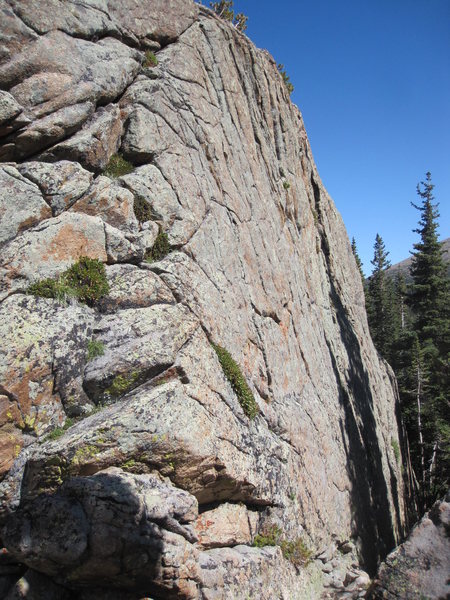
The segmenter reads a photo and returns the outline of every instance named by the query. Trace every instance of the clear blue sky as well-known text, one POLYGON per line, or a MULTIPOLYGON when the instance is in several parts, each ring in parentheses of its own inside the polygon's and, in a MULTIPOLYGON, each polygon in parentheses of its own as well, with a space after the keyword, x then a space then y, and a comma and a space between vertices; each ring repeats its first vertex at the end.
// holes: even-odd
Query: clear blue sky
POLYGON ((277 62, 283 63, 295 88, 292 98, 302 112, 315 159, 323 182, 343 217, 350 238, 354 235, 366 275, 371 273, 375 233, 382 235, 392 263, 408 257, 413 243, 419 239, 413 232, 420 214, 410 206, 410 201, 417 202, 416 185, 430 170, 435 187, 436 200, 440 202, 440 238, 450 237, 450 0, 251 0, 235 0, 234 9, 249 16, 247 34, 257 46, 268 49, 277 62))

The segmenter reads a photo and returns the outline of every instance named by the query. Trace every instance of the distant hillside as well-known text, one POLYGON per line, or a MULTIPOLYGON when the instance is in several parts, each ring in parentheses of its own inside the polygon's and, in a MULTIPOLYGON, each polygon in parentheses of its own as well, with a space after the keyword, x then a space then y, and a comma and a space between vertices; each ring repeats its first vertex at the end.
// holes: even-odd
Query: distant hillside
MULTIPOLYGON (((409 270, 412 260, 412 256, 402 261, 393 265, 386 271, 387 275, 394 278, 398 273, 402 273, 407 283, 411 283, 411 278, 409 270)), ((444 255, 444 259, 447 264, 447 276, 450 277, 450 237, 442 241, 442 245, 445 253, 444 255)))

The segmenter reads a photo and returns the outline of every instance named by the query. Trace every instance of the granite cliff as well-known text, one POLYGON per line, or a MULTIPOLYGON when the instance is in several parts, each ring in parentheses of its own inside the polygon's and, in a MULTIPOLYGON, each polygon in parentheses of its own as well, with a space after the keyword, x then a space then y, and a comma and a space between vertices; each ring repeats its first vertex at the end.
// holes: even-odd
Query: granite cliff
POLYGON ((368 331, 361 281, 342 220, 319 178, 299 110, 293 105, 272 57, 211 12, 187 0, 45 0, 1 0, 0 69, 0 158, 1 277, 0 419, 1 519, 0 593, 9 598, 92 600, 154 598, 208 599, 362 597, 370 574, 401 537, 405 522, 395 383, 392 372, 375 350, 368 331), (104 266, 107 283, 99 300, 64 291, 68 271, 86 258, 104 266), (226 348, 239 367, 257 403, 258 414, 250 419, 222 368, 214 345, 226 348), (117 154, 133 166, 125 175, 111 169, 117 154), (264 546, 272 535, 284 543, 264 546))

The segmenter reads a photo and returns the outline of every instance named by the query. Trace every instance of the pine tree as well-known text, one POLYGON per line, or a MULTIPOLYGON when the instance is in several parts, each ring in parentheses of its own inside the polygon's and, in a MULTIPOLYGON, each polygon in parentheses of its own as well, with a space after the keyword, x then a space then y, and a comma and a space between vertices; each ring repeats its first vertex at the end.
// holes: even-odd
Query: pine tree
POLYGON ((408 291, 408 301, 412 315, 412 326, 420 346, 421 362, 421 371, 424 375, 421 396, 421 414, 422 440, 418 442, 421 449, 420 462, 416 456, 416 466, 421 475, 422 495, 424 499, 424 508, 428 507, 445 488, 448 484, 449 472, 450 427, 449 380, 450 323, 449 304, 449 285, 437 232, 439 215, 438 204, 434 204, 433 187, 429 171, 425 181, 417 185, 417 193, 421 199, 420 205, 412 204, 420 213, 419 227, 413 231, 420 235, 420 242, 414 244, 413 260, 410 271, 413 281, 408 291))
POLYGON ((360 258, 357 250, 355 238, 353 236, 352 240, 351 245, 352 252, 354 256, 355 260, 357 266, 363 282, 363 285, 365 285, 365 279, 362 267, 363 267, 363 264, 360 258))
POLYGON ((210 7, 217 15, 225 20, 230 21, 239 31, 243 32, 246 30, 247 26, 248 17, 242 13, 235 13, 233 9, 233 0, 221 0, 218 2, 210 2, 210 7))
POLYGON ((431 182, 431 175, 428 171, 426 175, 426 181, 417 185, 417 193, 422 199, 421 205, 412 204, 421 214, 418 228, 413 231, 420 235, 421 241, 415 244, 410 272, 413 280, 409 295, 409 301, 414 317, 414 328, 417 332, 421 341, 431 339, 434 343, 438 343, 443 325, 448 327, 448 282, 437 231, 438 225, 437 221, 439 217, 438 204, 433 204, 433 190, 434 186, 431 182))
POLYGON ((289 94, 292 94, 294 90, 294 87, 290 80, 290 78, 285 69, 284 65, 280 62, 277 66, 277 68, 282 77, 284 83, 289 94))
POLYGON ((374 246, 374 257, 371 263, 374 268, 368 284, 368 299, 367 308, 370 331, 376 348, 385 359, 390 360, 390 351, 392 342, 393 328, 393 289, 391 281, 386 275, 386 271, 390 264, 388 258, 389 252, 386 251, 384 243, 380 235, 377 233, 374 246))

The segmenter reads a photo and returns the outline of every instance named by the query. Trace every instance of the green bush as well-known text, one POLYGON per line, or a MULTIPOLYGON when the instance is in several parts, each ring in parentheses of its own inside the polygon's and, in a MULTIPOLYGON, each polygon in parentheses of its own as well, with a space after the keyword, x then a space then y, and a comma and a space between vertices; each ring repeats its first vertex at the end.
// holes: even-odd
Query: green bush
POLYGON ((79 301, 93 307, 98 300, 109 292, 109 287, 106 276, 106 272, 104 264, 97 259, 92 259, 88 257, 82 257, 56 279, 46 279, 36 282, 28 287, 27 292, 32 295, 61 300, 65 300, 68 297, 76 297, 79 301))
POLYGON ((47 278, 36 282, 30 285, 27 290, 27 293, 36 296, 56 299, 63 301, 68 296, 74 296, 73 291, 65 283, 63 279, 60 277, 56 279, 47 278))
POLYGON ((109 292, 109 287, 106 276, 105 266, 100 260, 87 257, 81 257, 80 260, 73 265, 65 272, 64 277, 68 287, 72 289, 76 292, 76 296, 80 301, 92 306, 103 296, 109 292))
POLYGON ((89 340, 87 346, 88 353, 87 358, 88 362, 99 356, 102 356, 104 353, 104 345, 102 341, 98 340, 89 340))
POLYGON ((290 183, 286 180, 284 181, 283 182, 283 187, 286 191, 287 190, 290 188, 290 183))
POLYGON ((147 50, 145 53, 145 58, 143 63, 143 67, 149 68, 158 66, 158 60, 156 56, 151 50, 147 50))
POLYGON ((104 169, 103 174, 111 178, 117 178, 130 173, 134 170, 134 166, 129 162, 123 158, 120 154, 112 155, 108 164, 104 169))
POLYGON ((171 247, 168 238, 167 233, 160 228, 159 232, 154 244, 151 249, 147 250, 145 256, 145 260, 150 263, 160 260, 170 253, 171 247))
POLYGON ((272 525, 266 529, 263 533, 256 535, 252 545, 256 547, 275 546, 279 546, 285 559, 288 560, 297 567, 303 566, 307 565, 310 561, 312 553, 300 537, 293 540, 289 540, 285 539, 280 528, 275 525, 272 525))
POLYGON ((217 355, 226 379, 227 378, 238 398, 239 402, 247 416, 252 419, 258 414, 259 409, 252 392, 247 383, 239 367, 227 350, 220 346, 213 343, 211 344, 217 355))

